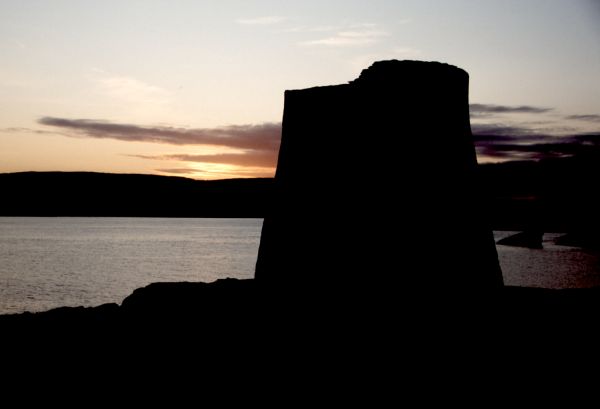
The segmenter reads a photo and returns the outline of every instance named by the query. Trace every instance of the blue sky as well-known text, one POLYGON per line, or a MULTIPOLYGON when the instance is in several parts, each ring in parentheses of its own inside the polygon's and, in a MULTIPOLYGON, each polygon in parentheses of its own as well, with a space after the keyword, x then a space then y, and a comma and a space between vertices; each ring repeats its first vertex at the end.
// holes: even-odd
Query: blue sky
MULTIPOLYGON (((397 58, 444 61, 466 69, 470 75, 470 101, 476 105, 472 118, 474 133, 512 137, 512 142, 533 144, 600 133, 600 5, 594 0, 577 0, 317 1, 147 1, 2 0, 0 10, 0 172, 32 170, 76 170, 170 174, 206 178, 271 176, 283 106, 283 90, 348 82, 376 60, 397 58)), ((479 150, 481 161, 528 157, 527 149, 496 153, 487 146, 479 150)))

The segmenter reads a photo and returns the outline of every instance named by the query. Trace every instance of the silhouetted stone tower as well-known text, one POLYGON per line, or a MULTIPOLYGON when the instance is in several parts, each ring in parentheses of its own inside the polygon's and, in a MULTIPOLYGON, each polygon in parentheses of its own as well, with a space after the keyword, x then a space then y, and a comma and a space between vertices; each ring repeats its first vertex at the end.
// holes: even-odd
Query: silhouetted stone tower
POLYGON ((260 283, 295 286, 299 289, 319 287, 386 286, 391 284, 399 290, 456 288, 477 289, 501 287, 503 283, 491 230, 486 221, 486 210, 481 204, 476 176, 476 159, 469 122, 468 74, 461 69, 441 62, 395 61, 378 61, 362 72, 359 78, 347 84, 286 91, 281 148, 275 180, 275 200, 264 221, 255 278, 260 283))

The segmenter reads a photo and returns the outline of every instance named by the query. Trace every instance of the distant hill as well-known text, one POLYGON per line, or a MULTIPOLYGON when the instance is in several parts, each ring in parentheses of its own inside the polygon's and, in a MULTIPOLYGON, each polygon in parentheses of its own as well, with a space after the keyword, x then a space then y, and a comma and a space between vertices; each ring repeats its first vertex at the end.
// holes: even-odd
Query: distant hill
POLYGON ((530 228, 546 231, 600 231, 600 189, 598 189, 598 178, 600 174, 600 155, 595 154, 564 158, 560 158, 535 161, 509 162, 498 164, 487 164, 479 167, 481 183, 489 199, 489 213, 494 229, 519 230, 530 228))
POLYGON ((113 174, 82 172, 26 172, 0 174, 0 216, 121 216, 144 217, 263 217, 265 207, 270 198, 273 179, 235 179, 211 181, 200 181, 186 178, 131 174, 113 174))
MULTIPOLYGON (((265 209, 271 204, 274 179, 235 179, 211 181, 200 181, 186 178, 149 175, 92 173, 84 172, 26 172, 0 174, 0 216, 100 216, 165 217, 264 217, 265 209)), ((600 155, 536 161, 510 162, 498 164, 486 164, 479 167, 480 183, 487 197, 488 217, 495 230, 522 230, 534 227, 546 231, 600 231, 600 191, 597 179, 600 175, 600 155)), ((356 186, 356 195, 362 195, 361 186, 356 186)))

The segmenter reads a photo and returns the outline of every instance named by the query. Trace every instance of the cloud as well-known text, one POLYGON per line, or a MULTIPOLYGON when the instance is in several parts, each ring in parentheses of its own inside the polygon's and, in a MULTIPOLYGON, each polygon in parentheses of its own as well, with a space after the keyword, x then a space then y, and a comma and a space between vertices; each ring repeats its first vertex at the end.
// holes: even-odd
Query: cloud
POLYGON ((600 122, 600 115, 592 114, 588 114, 584 115, 571 115, 565 116, 566 119, 573 120, 577 120, 595 122, 600 122))
POLYGON ((212 145, 245 150, 277 150, 280 142, 281 124, 277 123, 266 123, 254 125, 236 125, 213 128, 182 128, 159 126, 142 126, 131 124, 116 123, 100 120, 55 118, 51 117, 44 117, 38 120, 40 124, 59 128, 65 131, 70 131, 79 136, 101 139, 113 139, 134 142, 145 142, 178 145, 212 145))
POLYGON ((13 39, 12 42, 13 46, 21 50, 23 50, 27 49, 27 45, 23 42, 19 40, 13 39))
POLYGON ((524 159, 522 155, 526 152, 525 148, 521 149, 520 147, 530 146, 543 143, 549 139, 549 135, 543 135, 535 133, 531 128, 517 125, 493 124, 472 124, 471 126, 474 142, 478 155, 483 155, 491 158, 502 159, 524 159))
POLYGON ((199 173, 203 173, 203 171, 201 170, 189 168, 173 168, 169 169, 156 169, 154 170, 161 173, 174 174, 182 174, 191 175, 199 173))
MULTIPOLYGON (((211 169, 211 165, 226 165, 235 167, 230 175, 265 176, 272 176, 277 160, 279 149, 281 130, 281 123, 266 123, 251 125, 236 125, 213 128, 187 128, 163 126, 143 126, 125 123, 115 123, 99 120, 44 117, 39 120, 40 124, 56 128, 59 132, 43 130, 26 130, 41 133, 60 133, 64 135, 103 139, 112 139, 124 141, 157 143, 181 146, 197 146, 208 145, 226 148, 228 152, 213 154, 198 154, 130 155, 138 158, 170 162, 189 163, 190 167, 167 166, 159 171, 166 173, 180 174, 217 173, 211 171, 194 169, 193 164, 206 163, 205 169, 211 169)), ((533 128, 529 124, 475 123, 471 127, 477 152, 486 157, 499 160, 532 159, 572 156, 600 150, 600 132, 586 133, 575 130, 565 133, 565 129, 550 126, 533 128)), ((550 111, 550 108, 473 104, 482 112, 500 113, 511 112, 523 112, 542 113, 550 111)), ((218 171, 219 175, 226 176, 224 172, 218 171)), ((21 132, 22 128, 10 128, 21 132)))
POLYGON ((471 127, 473 134, 479 137, 503 137, 505 136, 511 138, 517 137, 522 139, 526 136, 530 136, 536 132, 532 129, 521 125, 491 124, 483 124, 473 123, 471 127))
MULTIPOLYGON (((152 156, 144 155, 128 155, 142 159, 231 165, 248 169, 248 175, 272 175, 276 165, 280 142, 281 128, 281 123, 266 123, 254 125, 235 125, 216 128, 182 128, 158 126, 141 126, 132 124, 114 123, 97 120, 44 117, 39 120, 40 124, 58 128, 68 136, 76 136, 100 139, 112 139, 133 142, 147 142, 184 146, 199 146, 206 145, 217 146, 238 151, 233 153, 205 154, 192 155, 188 154, 176 154, 152 156)), ((195 174, 200 172, 207 173, 193 168, 170 168, 158 170, 164 173, 195 174)), ((245 173, 242 168, 238 170, 239 177, 245 173)))
POLYGON ((478 134, 475 128, 473 129, 475 145, 478 154, 492 158, 505 160, 524 159, 542 159, 582 155, 593 152, 600 153, 600 133, 586 133, 562 136, 555 135, 527 133, 501 134, 496 135, 490 134, 485 135, 478 134))
POLYGON ((171 94, 167 91, 159 87, 155 86, 134 78, 121 76, 110 76, 95 79, 99 92, 109 97, 131 103, 168 104, 171 100, 171 94))
MULTIPOLYGON (((592 152, 600 153, 600 136, 598 132, 583 132, 580 128, 568 127, 556 122, 555 120, 505 124, 501 123, 477 123, 477 115, 473 115, 474 111, 482 116, 509 113, 525 113, 542 114, 552 111, 551 108, 528 106, 507 106, 487 104, 471 104, 471 115, 475 117, 475 121, 471 126, 475 145, 478 155, 493 159, 508 160, 534 160, 582 155, 592 152)), ((596 120, 597 115, 569 115, 566 119, 596 120)))
POLYGON ((497 114, 514 113, 530 113, 537 114, 546 113, 553 110, 552 108, 540 107, 529 106, 525 105, 519 106, 509 106, 489 104, 470 104, 470 112, 472 117, 478 117, 489 116, 497 114))
POLYGON ((174 91, 144 81, 134 77, 110 73, 100 68, 93 67, 88 70, 86 77, 89 82, 94 93, 93 104, 101 104, 105 106, 117 115, 122 115, 127 118, 134 118, 138 120, 151 120, 159 116, 169 116, 174 110, 175 95, 174 91))
POLYGON ((328 25, 324 26, 296 26, 288 28, 282 29, 281 32, 288 33, 306 33, 327 32, 331 32, 342 29, 340 26, 335 26, 328 25))
POLYGON ((208 155, 204 154, 193 155, 189 154, 148 155, 128 155, 130 156, 144 159, 177 161, 205 163, 224 164, 246 167, 275 168, 277 162, 278 150, 269 150, 261 151, 253 150, 240 153, 232 153, 212 154, 208 155))
POLYGON ((360 46, 373 44, 379 42, 384 37, 390 35, 387 32, 371 28, 371 25, 363 25, 354 29, 340 31, 331 36, 314 40, 301 42, 300 45, 309 46, 347 47, 360 46))
POLYGON ((224 179, 233 177, 236 178, 272 178, 274 175, 274 169, 235 169, 234 171, 210 170, 191 168, 168 168, 166 169, 160 168, 154 170, 157 172, 174 175, 179 175, 195 177, 201 175, 210 179, 224 179))
POLYGON ((239 178, 273 178, 275 173, 275 169, 256 169, 253 168, 249 169, 236 169, 233 171, 204 171, 203 174, 209 174, 213 178, 217 177, 222 178, 232 178, 230 177, 239 178))
POLYGON ((54 131, 49 131, 24 127, 10 127, 8 128, 0 128, 0 132, 7 133, 31 133, 43 135, 56 135, 69 136, 66 134, 54 131))
POLYGON ((575 143, 563 142, 565 143, 549 143, 527 144, 502 144, 494 146, 478 147, 479 153, 498 159, 508 159, 513 160, 518 159, 537 160, 542 159, 566 157, 585 154, 594 151, 599 152, 598 146, 592 147, 587 145, 575 143))
POLYGON ((278 16, 260 16, 262 17, 246 18, 241 18, 236 20, 236 23, 244 25, 271 25, 281 23, 287 19, 286 17, 278 16))

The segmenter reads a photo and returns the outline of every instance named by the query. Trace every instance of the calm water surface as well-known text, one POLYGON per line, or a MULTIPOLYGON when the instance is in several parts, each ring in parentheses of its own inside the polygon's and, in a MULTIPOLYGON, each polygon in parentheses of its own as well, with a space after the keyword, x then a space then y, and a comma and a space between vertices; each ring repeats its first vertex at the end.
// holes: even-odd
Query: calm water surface
MULTIPOLYGON (((0 218, 0 313, 45 310, 61 306, 92 306, 110 302, 120 302, 135 289, 156 281, 212 281, 224 277, 253 278, 263 219, 171 219, 149 218, 0 218)), ((556 288, 600 286, 600 259, 598 254, 574 247, 558 246, 552 243, 559 234, 545 234, 544 239, 544 250, 537 250, 497 245, 506 285, 514 285, 556 288)), ((495 232, 496 240, 516 232, 495 232)))
MULTIPOLYGON (((532 249, 500 245, 496 246, 506 285, 552 288, 572 288, 600 286, 600 254, 596 251, 587 250, 576 247, 564 246, 554 244, 554 240, 563 235, 560 233, 545 233, 543 237, 543 249, 532 249)), ((498 231, 494 233, 496 241, 519 232, 498 231)))
POLYGON ((158 281, 211 281, 225 277, 248 278, 253 277, 263 219, 175 219, 145 218, 0 218, 0 313, 44 310, 60 306, 97 305, 109 302, 120 302, 136 288, 158 281))

